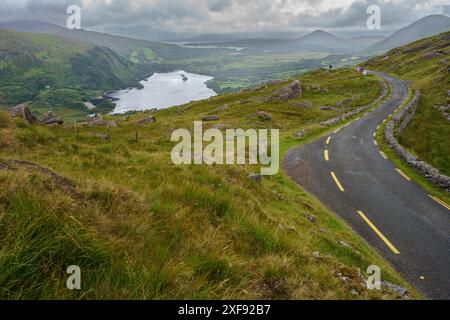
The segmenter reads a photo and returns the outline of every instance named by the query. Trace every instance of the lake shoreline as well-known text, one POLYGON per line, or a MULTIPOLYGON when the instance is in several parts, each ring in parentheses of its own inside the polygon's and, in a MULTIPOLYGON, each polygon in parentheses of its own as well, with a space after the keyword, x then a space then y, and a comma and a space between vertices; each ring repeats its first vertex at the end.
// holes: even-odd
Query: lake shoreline
POLYGON ((203 100, 218 95, 215 91, 207 86, 207 82, 214 79, 214 77, 186 72, 182 70, 176 70, 176 71, 160 73, 156 72, 149 77, 141 81, 142 87, 138 88, 130 88, 122 90, 112 91, 105 92, 102 96, 105 100, 113 102, 116 107, 112 110, 111 114, 123 114, 129 112, 136 112, 150 110, 159 110, 182 105, 190 102, 203 100))

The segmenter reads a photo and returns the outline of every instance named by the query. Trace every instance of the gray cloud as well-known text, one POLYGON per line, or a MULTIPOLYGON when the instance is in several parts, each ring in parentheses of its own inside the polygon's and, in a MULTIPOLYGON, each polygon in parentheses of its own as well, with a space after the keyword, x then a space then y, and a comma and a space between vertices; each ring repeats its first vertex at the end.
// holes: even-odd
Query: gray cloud
POLYGON ((82 8, 83 20, 83 27, 87 29, 131 35, 136 32, 141 35, 146 32, 150 35, 157 33, 167 34, 171 32, 184 33, 212 33, 268 31, 292 31, 301 32, 319 28, 337 31, 356 30, 365 30, 367 15, 366 10, 369 5, 374 4, 381 6, 383 27, 386 32, 430 14, 443 12, 443 6, 448 4, 448 0, 336 0, 330 1, 318 0, 131 0, 2 0, 0 4, 0 20, 29 19, 41 20, 63 25, 67 17, 65 10, 69 5, 76 4, 82 8))

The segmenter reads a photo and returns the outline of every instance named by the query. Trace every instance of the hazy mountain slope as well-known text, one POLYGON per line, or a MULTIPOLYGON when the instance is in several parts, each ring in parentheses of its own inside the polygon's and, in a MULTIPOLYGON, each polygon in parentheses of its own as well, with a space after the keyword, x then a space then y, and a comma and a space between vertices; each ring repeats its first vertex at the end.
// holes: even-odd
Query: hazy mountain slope
POLYGON ((83 110, 82 101, 86 101, 104 90, 134 86, 139 84, 141 70, 128 60, 123 58, 106 47, 98 47, 85 43, 66 39, 56 36, 0 30, 0 104, 10 106, 27 101, 32 101, 36 108, 40 106, 55 109, 65 108, 83 110))
POLYGON ((406 80, 410 80, 414 88, 421 90, 422 96, 418 111, 410 124, 400 137, 400 142, 420 157, 433 165, 445 174, 450 176, 450 121, 446 119, 445 113, 449 114, 450 97, 448 93, 450 86, 449 64, 450 56, 450 31, 443 34, 416 42, 406 46, 389 51, 386 55, 367 61, 367 68, 385 71, 396 75, 406 80), (447 108, 447 112, 438 109, 447 108))
POLYGON ((99 46, 104 46, 120 54, 133 58, 138 62, 146 63, 151 62, 159 62, 165 60, 187 59, 205 55, 206 56, 215 54, 214 50, 201 50, 185 48, 176 45, 159 43, 119 36, 83 30, 70 30, 66 28, 44 22, 34 21, 12 21, 8 22, 0 23, 0 29, 4 29, 27 32, 43 33, 57 35, 67 38, 90 43, 99 46))
POLYGON ((440 15, 433 15, 424 18, 406 27, 399 30, 386 39, 376 44, 368 49, 369 52, 376 52, 389 50, 415 41, 420 39, 438 34, 450 30, 450 18, 440 15))
POLYGON ((77 135, 72 125, 52 128, 28 126, 0 112, 0 226, 2 237, 0 252, 0 299, 315 299, 369 299, 396 298, 390 291, 367 290, 364 284, 367 267, 376 264, 383 270, 383 279, 407 287, 414 299, 417 295, 385 261, 344 223, 282 174, 272 177, 264 177, 260 183, 248 177, 250 173, 259 172, 259 166, 225 165, 208 166, 204 165, 174 166, 169 158, 175 143, 169 141, 174 128, 192 129, 193 122, 211 114, 218 114, 221 120, 204 126, 221 125, 230 128, 281 128, 282 151, 299 142, 294 137, 295 132, 302 130, 318 133, 322 129, 320 122, 375 100, 380 95, 381 86, 373 76, 362 78, 353 70, 338 70, 331 73, 319 70, 301 77, 304 96, 288 101, 272 100, 275 92, 293 81, 221 96, 171 109, 134 115, 124 120, 124 116, 110 117, 117 121, 118 127, 110 129, 110 141, 99 138, 107 132, 105 127, 80 127, 77 135), (57 180, 35 168, 11 164, 10 171, 3 158, 27 160, 48 167, 74 182, 75 187, 57 180), (67 265, 81 266, 83 290, 65 290, 67 265), (351 104, 331 110, 321 110, 321 105, 334 106, 353 97, 351 104), (134 122, 155 115, 158 122, 142 126, 134 122), (254 114, 259 111, 272 113, 273 121, 265 121, 254 114))
POLYGON ((350 53, 363 51, 372 45, 384 39, 384 37, 376 36, 364 36, 348 39, 340 38, 330 33, 320 30, 315 31, 295 40, 275 39, 248 39, 236 41, 197 43, 191 43, 188 45, 203 46, 236 47, 249 48, 251 50, 255 50, 279 53, 301 51, 326 52, 335 53, 350 53))

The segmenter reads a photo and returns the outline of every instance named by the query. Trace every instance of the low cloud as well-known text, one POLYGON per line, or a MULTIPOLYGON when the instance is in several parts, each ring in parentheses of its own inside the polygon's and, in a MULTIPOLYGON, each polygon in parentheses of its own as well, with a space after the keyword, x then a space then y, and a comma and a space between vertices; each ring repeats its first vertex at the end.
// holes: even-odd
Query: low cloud
POLYGON ((67 17, 65 11, 69 5, 78 5, 82 8, 83 28, 118 33, 135 30, 147 31, 150 35, 156 32, 197 33, 213 33, 267 31, 308 31, 314 29, 351 30, 364 30, 367 17, 366 9, 370 5, 379 5, 382 11, 382 23, 384 30, 388 31, 410 23, 429 14, 443 13, 447 0, 306 0, 3 0, 0 4, 0 20, 32 19, 45 21, 63 25, 67 17))

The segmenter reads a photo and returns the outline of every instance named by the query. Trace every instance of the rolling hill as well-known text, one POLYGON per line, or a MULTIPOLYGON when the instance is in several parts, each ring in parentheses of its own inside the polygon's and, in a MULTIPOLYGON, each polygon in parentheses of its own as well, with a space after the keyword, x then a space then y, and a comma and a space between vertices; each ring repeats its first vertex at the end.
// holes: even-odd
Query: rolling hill
POLYGON ((139 82, 146 73, 145 68, 139 68, 133 63, 107 48, 51 35, 19 32, 0 30, 0 104, 11 106, 28 101, 32 102, 35 110, 39 109, 70 110, 83 113, 84 107, 82 102, 87 101, 103 91, 134 86, 139 86, 139 82))
POLYGON ((36 21, 9 21, 0 23, 0 29, 12 30, 16 31, 25 32, 42 33, 60 36, 69 39, 90 43, 94 45, 106 47, 137 62, 146 63, 164 62, 177 60, 194 58, 204 56, 211 56, 224 50, 203 50, 184 48, 177 45, 160 43, 137 39, 84 30, 71 30, 51 23, 36 21))
POLYGON ((408 44, 417 40, 438 34, 450 30, 450 18, 442 15, 431 15, 413 23, 410 25, 397 31, 384 40, 372 46, 367 50, 370 52, 378 52, 385 51, 408 44))

